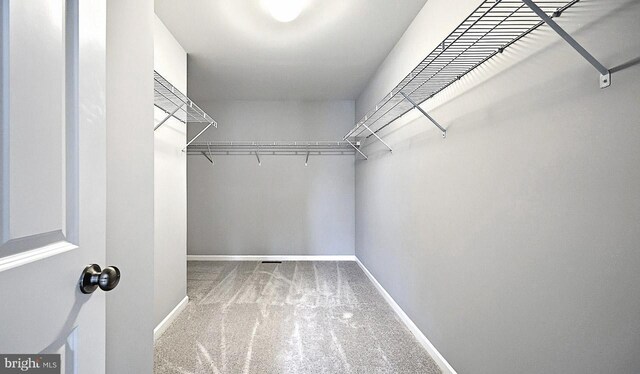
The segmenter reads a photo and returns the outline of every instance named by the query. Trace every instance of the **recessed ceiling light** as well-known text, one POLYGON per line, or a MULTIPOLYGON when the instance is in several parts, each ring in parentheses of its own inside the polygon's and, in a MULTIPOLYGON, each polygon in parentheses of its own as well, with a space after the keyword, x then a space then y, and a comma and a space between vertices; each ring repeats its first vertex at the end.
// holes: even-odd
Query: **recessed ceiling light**
POLYGON ((281 22, 291 22, 299 16, 303 9, 305 4, 305 0, 262 0, 262 7, 270 13, 272 17, 281 22))

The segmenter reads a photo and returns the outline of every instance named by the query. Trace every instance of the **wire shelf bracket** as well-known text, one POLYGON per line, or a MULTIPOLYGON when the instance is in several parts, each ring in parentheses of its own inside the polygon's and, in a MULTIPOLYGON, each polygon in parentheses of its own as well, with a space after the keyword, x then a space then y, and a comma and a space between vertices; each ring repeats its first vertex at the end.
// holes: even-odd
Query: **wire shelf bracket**
POLYGON ((349 140, 350 139, 345 138, 345 141, 355 150, 366 160, 368 160, 368 157, 357 147, 359 146, 359 142, 355 142, 358 144, 358 146, 349 140))
MULTIPOLYGON (((413 109, 417 109, 442 132, 444 138, 448 131, 419 106, 465 76, 469 73, 543 25, 547 25, 554 31, 595 68, 600 73, 599 84, 602 89, 611 85, 611 72, 569 34, 554 20, 581 0, 485 0, 441 42, 370 111, 342 138, 349 143, 362 142, 368 139, 374 139, 380 142, 391 151, 391 147, 380 137, 380 131, 413 109)), ((358 146, 357 150, 366 160, 366 156, 358 146)))
MULTIPOLYGON (((610 71, 591 54, 579 43, 548 15, 532 0, 521 0, 562 38, 595 68, 600 74, 600 88, 608 88, 611 84, 611 76, 610 71)), ((562 11, 554 12, 554 16, 559 17, 562 11)))
POLYGON ((367 125, 363 123, 363 127, 365 127, 371 134, 373 136, 379 141, 386 147, 388 148, 390 152, 393 152, 392 148, 375 132, 370 129, 367 125))
POLYGON ((203 151, 204 152, 201 152, 204 157, 205 157, 213 166, 214 162, 210 155, 207 154, 207 153, 203 151))
POLYGON ((442 137, 446 139, 446 134, 447 130, 443 127, 433 118, 423 109, 416 103, 407 95, 403 92, 400 93, 406 98, 404 99, 408 100, 413 106, 413 107, 419 111, 437 127, 442 133, 442 137))
POLYGON ((185 152, 188 146, 194 142, 199 137, 208 129, 212 126, 217 127, 217 122, 210 117, 206 112, 199 107, 190 99, 176 88, 157 72, 154 70, 154 106, 164 111, 167 115, 158 124, 154 126, 154 131, 156 131, 171 118, 175 118, 184 124, 195 123, 201 123, 206 124, 204 128, 190 140, 186 144, 182 151, 185 152))
POLYGON ((182 109, 183 105, 179 105, 181 106, 177 106, 175 110, 174 110, 170 113, 161 121, 154 127, 154 132, 160 128, 165 122, 175 115, 178 110, 182 109))

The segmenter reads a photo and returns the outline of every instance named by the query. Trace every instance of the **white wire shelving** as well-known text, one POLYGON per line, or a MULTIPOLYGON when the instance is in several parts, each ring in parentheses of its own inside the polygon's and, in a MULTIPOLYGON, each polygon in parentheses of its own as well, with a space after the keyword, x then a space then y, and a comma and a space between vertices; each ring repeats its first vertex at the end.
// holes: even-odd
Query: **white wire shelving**
POLYGON ((446 137, 446 128, 419 106, 467 74, 544 24, 548 25, 600 73, 599 86, 606 89, 611 83, 610 72, 602 64, 556 23, 555 19, 581 0, 564 1, 532 0, 485 0, 389 93, 344 136, 344 140, 364 142, 365 139, 373 137, 379 141, 391 151, 391 147, 379 136, 379 132, 393 122, 415 108, 430 120, 442 133, 443 138, 446 137))
POLYGON ((200 132, 187 142, 183 151, 208 129, 212 126, 217 127, 217 123, 203 110, 199 107, 190 99, 176 88, 163 77, 158 72, 154 71, 154 106, 162 110, 167 115, 159 123, 155 125, 154 130, 155 132, 172 117, 177 119, 184 124, 204 124, 204 128, 200 132))
POLYGON ((359 150, 360 142, 355 143, 348 141, 211 141, 209 142, 194 142, 187 147, 187 155, 205 156, 213 165, 213 156, 242 155, 255 156, 259 165, 261 164, 261 156, 305 156, 305 165, 308 164, 310 156, 354 156, 359 150))

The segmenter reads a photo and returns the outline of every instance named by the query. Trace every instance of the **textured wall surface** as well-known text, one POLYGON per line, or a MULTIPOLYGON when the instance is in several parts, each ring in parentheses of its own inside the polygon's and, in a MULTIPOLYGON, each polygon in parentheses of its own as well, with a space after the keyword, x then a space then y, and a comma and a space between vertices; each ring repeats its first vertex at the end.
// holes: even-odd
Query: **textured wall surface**
MULTIPOLYGON (((640 125, 640 39, 640 1, 615 0, 606 2, 585 0, 563 14, 558 21, 607 66, 613 68, 612 86, 604 90, 598 88, 598 73, 546 27, 534 32, 423 106, 449 130, 445 141, 431 123, 413 112, 384 131, 384 138, 395 147, 391 155, 376 145, 369 145, 370 161, 358 161, 356 168, 356 254, 449 362, 459 373, 640 373, 640 278, 638 271, 640 267, 640 125)), ((453 7, 446 0, 429 0, 358 101, 357 112, 363 115, 480 2, 462 0, 453 7)))
MULTIPOLYGON (((257 159, 253 156, 216 156, 213 167, 204 157, 190 156, 188 160, 188 253, 206 255, 354 255, 355 229, 354 206, 354 156, 312 156, 305 168, 304 156, 261 156, 262 165, 258 166, 257 159)), ((228 102, 202 103, 202 107, 219 122, 219 128, 207 131, 200 139, 207 140, 340 140, 354 122, 354 101, 313 102, 228 102)))
MULTIPOLYGON (((154 266, 155 271, 154 310, 154 321, 156 325, 164 319, 186 295, 186 244, 187 226, 186 154, 181 151, 186 143, 186 125, 172 117, 154 132, 155 141, 154 162, 154 233, 155 237, 154 266)), ((158 17, 155 17, 154 28, 154 69, 183 93, 187 93, 187 54, 158 17)), ((163 120, 167 114, 155 107, 154 112, 154 125, 163 120)))

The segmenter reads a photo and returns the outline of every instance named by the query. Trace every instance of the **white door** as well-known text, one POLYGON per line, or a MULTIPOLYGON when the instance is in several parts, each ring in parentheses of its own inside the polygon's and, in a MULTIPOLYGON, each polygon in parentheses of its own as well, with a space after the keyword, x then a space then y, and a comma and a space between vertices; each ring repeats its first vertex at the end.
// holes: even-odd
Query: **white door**
MULTIPOLYGON (((105 373, 105 292, 99 289, 90 295, 79 292, 78 281, 85 266, 94 263, 105 267, 105 32, 105 0, 0 0, 1 32, 0 59, 0 208, 0 354, 61 354, 62 373, 105 373)), ((0 373, 6 363, 0 358, 0 373)))

